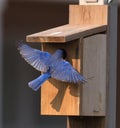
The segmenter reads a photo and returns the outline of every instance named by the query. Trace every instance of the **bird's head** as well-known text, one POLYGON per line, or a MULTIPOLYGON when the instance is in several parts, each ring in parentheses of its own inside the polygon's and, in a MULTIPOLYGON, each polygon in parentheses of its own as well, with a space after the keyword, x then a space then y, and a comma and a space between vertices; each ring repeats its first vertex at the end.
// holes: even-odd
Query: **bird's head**
POLYGON ((54 54, 57 58, 61 58, 65 59, 67 55, 66 51, 63 49, 59 49, 57 50, 56 50, 54 54))

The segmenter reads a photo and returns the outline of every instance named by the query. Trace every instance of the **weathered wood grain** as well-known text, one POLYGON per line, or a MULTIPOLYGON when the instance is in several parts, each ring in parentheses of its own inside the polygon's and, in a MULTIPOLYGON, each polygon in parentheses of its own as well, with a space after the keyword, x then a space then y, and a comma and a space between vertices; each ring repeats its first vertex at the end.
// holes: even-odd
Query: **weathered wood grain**
POLYGON ((70 5, 69 8, 70 15, 69 16, 69 24, 72 25, 87 25, 85 26, 90 25, 107 25, 108 21, 108 5, 70 5))

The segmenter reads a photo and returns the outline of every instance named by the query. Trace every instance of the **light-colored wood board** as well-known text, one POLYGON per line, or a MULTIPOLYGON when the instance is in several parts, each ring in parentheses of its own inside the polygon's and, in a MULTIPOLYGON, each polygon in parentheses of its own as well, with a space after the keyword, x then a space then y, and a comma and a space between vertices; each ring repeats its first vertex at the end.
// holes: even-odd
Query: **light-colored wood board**
POLYGON ((82 95, 82 101, 81 105, 82 105, 81 115, 92 116, 105 116, 106 114, 106 97, 107 79, 107 47, 106 35, 102 34, 97 34, 99 35, 96 35, 83 39, 83 75, 87 77, 88 78, 88 82, 83 86, 82 95))
POLYGON ((28 35, 26 38, 27 42, 39 42, 46 43, 51 42, 51 43, 55 42, 58 43, 56 42, 61 43, 59 42, 63 43, 77 39, 82 38, 86 36, 90 36, 90 35, 106 31, 107 27, 106 25, 72 25, 68 24, 66 25, 60 26, 55 28, 49 29, 48 30, 33 34, 32 35, 28 35))
POLYGON ((75 25, 75 24, 79 25, 77 24, 84 25, 107 25, 108 23, 108 5, 70 5, 69 8, 69 24, 75 25))
MULTIPOLYGON (((81 91, 82 85, 74 84, 70 84, 62 82, 53 79, 49 79, 51 80, 46 81, 41 88, 41 114, 44 115, 76 115, 76 116, 80 115, 80 103, 81 91)), ((44 51, 49 51, 47 52, 53 53, 56 49, 60 48, 64 48, 67 52, 67 59, 80 73, 82 68, 81 61, 82 56, 81 49, 83 47, 79 46, 83 44, 80 43, 80 40, 76 40, 73 42, 66 43, 61 45, 62 44, 54 44, 56 45, 49 43, 45 44, 44 42, 42 45, 42 47, 44 51)))

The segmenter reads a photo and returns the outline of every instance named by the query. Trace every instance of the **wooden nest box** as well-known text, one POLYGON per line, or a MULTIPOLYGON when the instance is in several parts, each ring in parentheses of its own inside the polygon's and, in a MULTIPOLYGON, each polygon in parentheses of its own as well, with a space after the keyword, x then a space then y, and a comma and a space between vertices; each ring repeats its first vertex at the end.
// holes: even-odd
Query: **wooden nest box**
POLYGON ((109 75, 109 71, 108 62, 109 64, 108 46, 109 44, 107 40, 108 38, 108 19, 109 5, 102 5, 94 4, 95 1, 93 0, 93 5, 91 3, 87 5, 69 5, 69 23, 65 25, 54 28, 48 30, 33 34, 27 36, 26 39, 27 42, 40 42, 42 47, 42 51, 47 51, 53 53, 56 49, 63 48, 67 51, 67 60, 84 76, 89 80, 83 85, 74 84, 70 84, 62 82, 52 79, 50 79, 43 84, 41 88, 41 109, 40 111, 42 115, 65 115, 70 116, 68 122, 68 127, 71 128, 74 121, 77 123, 75 124, 80 124, 81 128, 83 128, 88 125, 83 123, 91 121, 91 128, 101 128, 105 127, 105 122, 107 101, 107 89, 109 85, 108 79, 109 75), (99 127, 95 127, 94 121, 98 122, 99 127), (85 116, 84 119, 80 119, 80 116, 85 116), (74 116, 73 119, 71 116, 74 116), (76 120, 77 118, 78 116, 78 120, 76 120), (78 122, 79 119, 79 123, 78 122))

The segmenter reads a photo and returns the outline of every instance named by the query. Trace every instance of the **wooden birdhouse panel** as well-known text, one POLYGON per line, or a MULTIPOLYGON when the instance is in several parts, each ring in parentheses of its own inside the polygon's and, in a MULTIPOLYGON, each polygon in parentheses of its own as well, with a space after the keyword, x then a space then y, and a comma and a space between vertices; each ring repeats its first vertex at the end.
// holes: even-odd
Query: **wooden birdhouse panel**
MULTIPOLYGON (((77 84, 73 84, 69 83, 61 82, 57 80, 51 78, 51 79, 44 83, 41 89, 41 114, 50 115, 80 115, 80 108, 81 88, 82 86, 77 84)), ((61 48, 65 49, 67 53, 67 57, 66 60, 70 62, 77 70, 81 72, 82 70, 81 64, 82 58, 82 43, 80 43, 80 40, 76 40, 73 42, 69 42, 62 45, 57 43, 57 44, 48 43, 42 44, 42 48, 44 51, 48 51, 48 52, 52 53, 57 49, 61 48)))
POLYGON ((105 115, 106 105, 106 97, 107 79, 107 58, 107 50, 106 35, 102 34, 98 34, 84 39, 83 42, 83 74, 88 80, 84 87, 83 85, 82 96, 82 101, 81 105, 82 105, 81 115, 87 116, 91 115, 96 116, 103 116, 105 115))
POLYGON ((89 25, 107 25, 108 21, 108 5, 101 5, 103 6, 99 5, 70 5, 69 8, 69 24, 74 25, 81 25, 83 27, 89 25))

